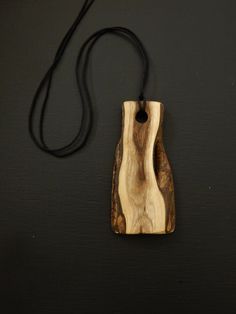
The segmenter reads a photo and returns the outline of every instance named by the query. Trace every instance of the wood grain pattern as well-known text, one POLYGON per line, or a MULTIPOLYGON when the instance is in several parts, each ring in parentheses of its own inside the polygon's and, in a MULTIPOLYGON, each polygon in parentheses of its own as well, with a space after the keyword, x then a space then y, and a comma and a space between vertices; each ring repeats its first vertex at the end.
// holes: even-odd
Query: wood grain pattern
POLYGON ((114 166, 113 171, 112 194, 112 207, 111 222, 114 232, 124 234, 137 234, 141 233, 150 234, 164 234, 173 232, 175 227, 175 215, 174 192, 173 179, 171 169, 165 151, 162 138, 163 106, 160 102, 148 101, 143 104, 135 101, 125 101, 122 107, 122 135, 116 149, 114 166), (137 114, 140 110, 147 113, 147 121, 141 123, 136 120, 137 114), (141 108, 144 104, 146 108, 141 108))

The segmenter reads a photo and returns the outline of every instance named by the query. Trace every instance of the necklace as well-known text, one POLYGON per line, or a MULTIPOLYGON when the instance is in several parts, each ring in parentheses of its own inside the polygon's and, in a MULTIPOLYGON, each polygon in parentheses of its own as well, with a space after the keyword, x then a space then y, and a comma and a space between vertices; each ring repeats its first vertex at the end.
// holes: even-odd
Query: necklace
POLYGON ((92 126, 93 118, 92 103, 87 80, 87 71, 90 55, 94 46, 101 37, 107 34, 112 34, 128 40, 135 48, 142 62, 142 73, 138 101, 124 101, 122 108, 122 134, 116 149, 112 185, 112 196, 111 225, 115 233, 128 234, 163 234, 173 232, 175 227, 175 212, 173 178, 170 166, 164 149, 162 137, 163 105, 159 102, 146 100, 145 93, 149 71, 149 61, 147 53, 140 39, 129 29, 122 27, 111 27, 102 29, 94 33, 83 43, 78 54, 76 65, 76 78, 81 101, 82 116, 80 125, 74 138, 65 146, 53 149, 48 146, 45 139, 44 123, 51 87, 55 72, 74 33, 95 0, 86 0, 72 25, 63 38, 56 52, 53 62, 40 83, 32 102, 29 115, 29 132, 32 139, 38 148, 44 152, 58 158, 62 158, 70 155, 83 148, 89 136, 92 126), (39 106, 39 100, 42 96, 43 100, 37 117, 36 110, 39 106), (35 124, 38 120, 38 132, 36 132, 35 124))

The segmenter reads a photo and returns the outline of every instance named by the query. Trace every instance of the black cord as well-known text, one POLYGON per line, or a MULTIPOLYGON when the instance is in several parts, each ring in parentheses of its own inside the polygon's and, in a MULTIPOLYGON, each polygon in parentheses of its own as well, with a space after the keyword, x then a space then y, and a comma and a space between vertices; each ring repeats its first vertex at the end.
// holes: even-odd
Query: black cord
POLYGON ((90 55, 93 47, 99 38, 108 33, 119 36, 129 41, 135 47, 141 58, 143 68, 140 87, 139 102, 145 102, 144 94, 147 82, 149 69, 149 62, 147 53, 142 43, 134 33, 128 29, 123 27, 114 27, 101 29, 90 36, 84 43, 80 49, 77 59, 76 68, 76 77, 82 106, 81 111, 82 113, 81 122, 76 135, 70 143, 58 149, 50 149, 46 143, 44 133, 44 121, 54 73, 59 63, 63 56, 67 46, 71 39, 77 27, 95 0, 86 0, 83 5, 76 19, 64 37, 58 48, 53 62, 40 83, 32 102, 29 115, 29 132, 32 139, 39 149, 56 157, 65 157, 70 155, 82 148, 86 142, 92 127, 92 104, 87 81, 87 69, 90 55), (39 133, 37 137, 34 129, 35 113, 39 98, 43 92, 44 90, 44 96, 39 115, 39 133))

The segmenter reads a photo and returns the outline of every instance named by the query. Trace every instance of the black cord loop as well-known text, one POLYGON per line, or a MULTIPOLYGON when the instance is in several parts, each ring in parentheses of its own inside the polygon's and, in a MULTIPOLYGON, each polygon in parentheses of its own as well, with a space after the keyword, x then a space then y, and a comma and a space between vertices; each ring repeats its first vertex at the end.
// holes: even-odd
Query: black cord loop
POLYGON ((79 127, 77 133, 70 143, 58 149, 50 149, 46 143, 44 132, 44 121, 54 74, 57 67, 63 56, 67 46, 71 39, 77 27, 94 2, 96 0, 86 0, 83 5, 76 19, 65 35, 57 50, 52 64, 44 76, 37 89, 32 102, 29 115, 29 132, 32 139, 39 149, 56 157, 65 157, 70 155, 82 148, 85 144, 91 130, 93 117, 91 97, 90 96, 87 79, 87 71, 90 55, 93 47, 99 38, 108 33, 116 35, 128 40, 136 49, 141 58, 143 68, 140 87, 140 94, 138 98, 140 102, 145 103, 145 99, 144 94, 148 78, 149 68, 149 62, 147 53, 142 43, 136 35, 129 29, 122 27, 113 27, 101 29, 90 36, 84 43, 80 49, 77 59, 76 66, 76 78, 80 96, 82 113, 81 122, 79 127), (34 129, 35 113, 38 103, 39 98, 44 90, 44 94, 39 115, 39 133, 37 137, 34 129))

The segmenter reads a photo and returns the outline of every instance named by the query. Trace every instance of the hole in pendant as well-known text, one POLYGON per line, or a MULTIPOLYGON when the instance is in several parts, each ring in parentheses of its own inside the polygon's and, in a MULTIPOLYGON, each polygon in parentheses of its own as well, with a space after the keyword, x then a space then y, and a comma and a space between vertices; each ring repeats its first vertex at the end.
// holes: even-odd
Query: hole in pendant
POLYGON ((142 109, 138 111, 135 118, 136 118, 136 121, 140 123, 145 123, 147 121, 148 117, 148 115, 145 110, 142 109))

